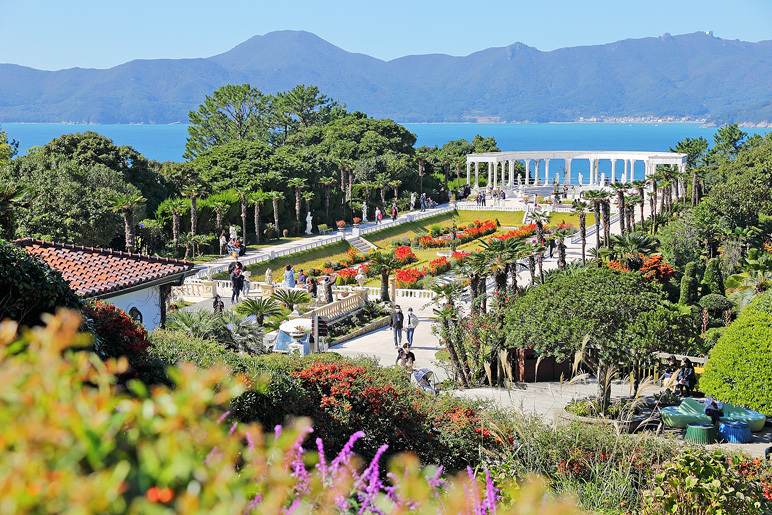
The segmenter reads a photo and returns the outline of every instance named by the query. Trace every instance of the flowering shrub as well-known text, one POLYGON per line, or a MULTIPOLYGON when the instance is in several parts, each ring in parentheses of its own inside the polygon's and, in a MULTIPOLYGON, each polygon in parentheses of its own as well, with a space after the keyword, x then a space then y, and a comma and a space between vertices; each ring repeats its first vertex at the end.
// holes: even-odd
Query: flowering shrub
POLYGON ((96 344, 97 352, 104 358, 119 357, 124 356, 128 358, 133 366, 140 366, 145 361, 150 343, 147 330, 139 323, 134 320, 123 310, 108 302, 102 300, 88 301, 84 306, 83 314, 92 321, 92 327, 96 335, 96 344))
MULTIPOLYGON (((458 244, 463 244, 493 233, 497 230, 497 225, 495 221, 488 220, 483 222, 477 221, 467 228, 459 227, 455 237, 458 244)), ((447 235, 435 237, 429 236, 423 236, 418 238, 418 244, 423 248, 440 248, 450 246, 451 241, 454 239, 452 233, 447 235)))
POLYGON ((456 251, 451 254, 451 259, 453 263, 457 263, 462 261, 466 259, 470 254, 469 252, 465 251, 456 251))
POLYGON ((427 270, 428 274, 432 276, 436 276, 446 272, 450 270, 451 264, 447 257, 444 256, 430 262, 427 270))
POLYGON ((366 259, 364 255, 354 247, 350 247, 346 252, 348 261, 353 264, 364 262, 366 259))
POLYGON ((336 280, 336 285, 347 285, 356 283, 355 277, 358 273, 358 269, 347 268, 339 271, 336 280))
POLYGON ((621 272, 628 272, 630 271, 626 266, 625 264, 619 261, 612 260, 612 261, 607 262, 607 266, 609 269, 621 272))
POLYGON ((397 288, 415 288, 419 280, 423 278, 427 274, 426 269, 422 267, 421 269, 414 268, 402 270, 395 270, 396 284, 397 288))
POLYGON ((343 229, 346 225, 346 223, 344 220, 340 220, 336 222, 336 224, 339 229, 343 229))
POLYGON ((661 255, 651 255, 646 258, 639 272, 645 277, 661 284, 667 284, 675 275, 675 271, 673 267, 667 263, 661 255))
POLYGON ((395 248, 394 253, 396 259, 399 260, 401 265, 406 265, 418 261, 416 256, 410 247, 404 246, 400 246, 395 248))
POLYGON ((543 512, 567 515, 577 511, 566 503, 544 502, 544 487, 534 483, 524 488, 502 483, 499 491, 485 469, 484 479, 475 477, 470 470, 454 479, 443 478, 443 467, 421 470, 417 458, 404 455, 393 460, 389 474, 383 474, 382 462, 389 445, 381 444, 365 469, 354 458, 354 446, 371 437, 357 430, 331 461, 322 438, 315 439, 314 459, 308 460, 303 445, 312 430, 304 419, 287 428, 278 426, 268 435, 259 426, 234 420, 226 405, 244 391, 248 380, 231 377, 228 369, 221 367, 201 371, 188 364, 174 371, 176 388, 135 389, 132 395, 117 391, 113 375, 126 367, 125 361, 104 363, 85 352, 72 352, 69 347, 87 344, 87 336, 77 333, 81 320, 75 313, 65 312, 50 320, 47 329, 16 336, 16 323, 0 323, 0 377, 6 380, 0 420, 4 432, 0 445, 0 505, 9 513, 266 513, 379 513, 518 514, 543 512), (518 500, 510 506, 503 505, 509 499, 518 500), (317 463, 313 468, 307 468, 306 462, 317 463))

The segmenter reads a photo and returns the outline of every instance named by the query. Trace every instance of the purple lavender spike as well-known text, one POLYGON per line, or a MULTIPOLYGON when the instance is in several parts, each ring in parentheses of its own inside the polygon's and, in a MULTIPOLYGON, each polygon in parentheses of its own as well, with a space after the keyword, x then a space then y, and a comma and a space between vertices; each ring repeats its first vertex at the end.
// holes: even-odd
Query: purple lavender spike
POLYGON ((252 437, 250 433, 248 431, 246 434, 246 438, 248 446, 248 447, 250 450, 254 450, 254 442, 252 437))
POLYGON ((261 494, 257 494, 253 499, 249 505, 247 507, 243 513, 243 515, 247 515, 262 502, 262 496, 261 494))
POLYGON ((333 475, 336 475, 341 466, 348 464, 350 459, 353 454, 352 450, 355 443, 359 438, 363 438, 366 434, 362 431, 356 431, 349 439, 349 440, 331 464, 331 471, 333 475))
POLYGON ((319 438, 317 438, 316 441, 318 451, 319 461, 315 467, 320 471, 322 478, 322 483, 325 484, 327 480, 328 473, 328 469, 325 458, 324 447, 323 441, 319 438))
POLYGON ((485 466, 486 484, 486 501, 485 505, 490 514, 495 515, 496 509, 497 493, 490 476, 489 470, 485 466))
POLYGON ((227 411, 219 417, 217 421, 217 424, 221 424, 230 414, 230 411, 227 411))
POLYGON ((234 422, 230 429, 228 434, 231 435, 235 432, 238 423, 236 422, 234 422))

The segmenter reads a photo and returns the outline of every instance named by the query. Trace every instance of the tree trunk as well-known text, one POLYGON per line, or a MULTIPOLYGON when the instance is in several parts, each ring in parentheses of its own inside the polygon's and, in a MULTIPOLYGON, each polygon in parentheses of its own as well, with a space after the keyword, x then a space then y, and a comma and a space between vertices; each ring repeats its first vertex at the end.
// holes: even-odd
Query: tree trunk
POLYGON ((134 228, 133 209, 129 208, 124 211, 125 232, 126 244, 126 249, 128 253, 133 253, 135 249, 134 240, 134 228))
POLYGON ((610 220, 610 200, 603 201, 602 207, 604 223, 604 233, 605 247, 610 248, 611 223, 610 220))
POLYGON ((535 283, 535 274, 536 262, 535 258, 532 254, 528 256, 529 263, 530 281, 532 287, 535 283))
POLYGON ((566 246, 562 238, 558 240, 558 266, 561 270, 565 269, 566 265, 566 246))
POLYGON ((580 226, 581 246, 581 251, 582 261, 583 265, 586 264, 586 213, 579 213, 580 226))
POLYGON ((240 195, 241 201, 241 205, 242 231, 242 235, 244 239, 244 244, 247 245, 247 232, 246 228, 247 226, 246 222, 247 216, 247 210, 248 206, 247 202, 246 193, 241 191, 240 195))
POLYGON ((325 187, 325 201, 326 217, 325 222, 328 227, 330 223, 329 219, 329 215, 330 195, 331 193, 329 184, 325 187))
POLYGON ((197 219, 197 199, 194 195, 191 199, 191 233, 194 237, 196 235, 197 219))
POLYGON ((618 199, 618 205, 620 222, 620 226, 621 234, 624 234, 626 229, 625 218, 625 210, 624 193, 621 189, 617 191, 618 199))
POLYGON ((443 322, 448 338, 444 341, 448 350, 449 356, 457 373, 460 377, 462 384, 466 387, 470 386, 468 380, 465 376, 463 369, 456 351, 454 343, 452 342, 450 322, 447 318, 443 322))
POLYGON ((487 311, 487 277, 483 276, 482 275, 477 285, 478 287, 477 296, 480 300, 480 309, 483 313, 487 311))
POLYGON ((260 244, 260 225, 259 221, 260 215, 260 202, 256 201, 254 205, 254 224, 255 228, 256 244, 260 244))
POLYGON ((180 225, 180 214, 176 211, 172 213, 173 223, 172 227, 173 233, 173 243, 175 250, 175 254, 177 251, 179 243, 180 225))
POLYGON ((696 168, 693 169, 692 182, 692 187, 691 204, 693 207, 696 206, 699 200, 698 191, 698 179, 697 172, 696 168))
POLYGON ((295 207, 296 213, 296 218, 298 225, 298 231, 300 226, 301 209, 302 205, 301 200, 301 191, 299 187, 296 187, 295 198, 296 196, 296 203, 295 207))
POLYGON ((608 373, 609 373, 608 367, 601 361, 599 361, 598 366, 597 378, 598 382, 598 390, 597 394, 601 404, 600 411, 605 414, 610 403, 610 388, 606 387, 608 373))
POLYGON ((543 260, 543 252, 539 252, 537 259, 538 266, 540 279, 541 284, 544 284, 543 260))
POLYGON ((278 198, 274 197, 272 200, 273 205, 274 219, 274 223, 276 227, 277 237, 278 238, 276 239, 281 238, 281 233, 279 225, 279 215, 278 198))
POLYGON ((595 219, 596 231, 596 249, 600 249, 600 228, 601 216, 600 203, 596 201, 593 203, 593 207, 595 219))
POLYGON ((381 198, 382 202, 382 206, 383 206, 385 210, 386 206, 386 187, 381 187, 380 190, 381 198))
POLYGON ((390 302, 389 293, 389 289, 388 285, 389 277, 389 271, 386 269, 382 269, 380 273, 381 277, 381 302, 390 302))

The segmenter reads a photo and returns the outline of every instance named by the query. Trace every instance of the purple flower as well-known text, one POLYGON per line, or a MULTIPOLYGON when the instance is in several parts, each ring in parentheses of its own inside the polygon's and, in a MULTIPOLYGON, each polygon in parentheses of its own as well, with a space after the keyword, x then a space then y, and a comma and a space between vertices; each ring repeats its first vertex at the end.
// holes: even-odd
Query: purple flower
POLYGON ((262 502, 262 496, 261 494, 257 494, 250 503, 245 510, 243 515, 247 515, 262 502))
POLYGON ((333 476, 336 476, 339 469, 343 466, 348 464, 353 454, 353 447, 355 443, 359 438, 363 438, 366 434, 362 431, 358 431, 351 435, 349 440, 331 464, 330 470, 333 476))
POLYGON ((234 422, 230 429, 228 434, 231 435, 235 432, 238 423, 236 422, 234 422))
POLYGON ((217 424, 221 424, 230 414, 230 411, 227 411, 224 413, 218 418, 217 423, 217 424))
POLYGON ((246 438, 248 446, 248 447, 250 450, 254 450, 254 444, 253 439, 250 433, 248 431, 246 434, 246 438))

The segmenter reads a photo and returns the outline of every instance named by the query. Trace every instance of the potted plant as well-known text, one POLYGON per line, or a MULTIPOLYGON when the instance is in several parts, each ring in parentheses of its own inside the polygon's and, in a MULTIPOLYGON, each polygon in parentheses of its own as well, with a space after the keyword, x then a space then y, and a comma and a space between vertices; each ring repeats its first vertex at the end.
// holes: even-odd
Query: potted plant
POLYGON ((306 334, 306 329, 303 325, 299 325, 294 328, 294 331, 290 333, 290 336, 298 343, 300 343, 304 338, 306 334))
POLYGON ((354 217, 353 219, 353 223, 354 227, 357 227, 361 221, 361 218, 358 217, 354 217))
POLYGON ((343 220, 340 220, 336 222, 338 229, 342 232, 346 225, 346 222, 343 220))

